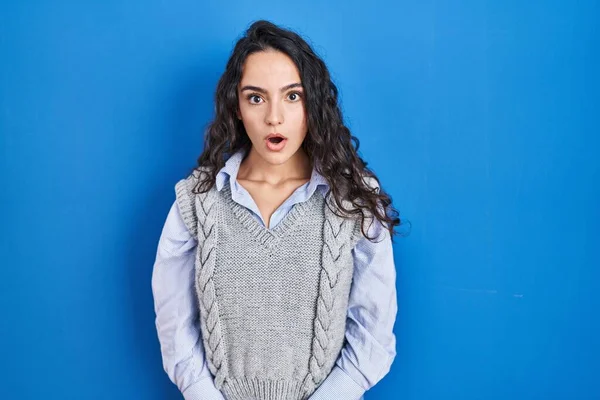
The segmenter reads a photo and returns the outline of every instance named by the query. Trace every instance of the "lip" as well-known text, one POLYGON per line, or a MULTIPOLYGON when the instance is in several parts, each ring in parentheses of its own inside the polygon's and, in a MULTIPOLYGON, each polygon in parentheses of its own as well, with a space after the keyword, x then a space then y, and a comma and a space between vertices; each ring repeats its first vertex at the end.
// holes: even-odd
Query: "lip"
POLYGON ((269 140, 270 138, 277 137, 284 139, 284 140, 288 138, 279 133, 270 133, 265 139, 265 140, 269 140))
POLYGON ((266 148, 270 151, 275 152, 279 152, 283 150, 286 146, 287 142, 287 138, 284 136, 278 133, 274 133, 270 134, 266 137, 265 142, 266 148), (275 143, 268 140, 271 138, 280 138, 282 139, 279 143, 275 143))

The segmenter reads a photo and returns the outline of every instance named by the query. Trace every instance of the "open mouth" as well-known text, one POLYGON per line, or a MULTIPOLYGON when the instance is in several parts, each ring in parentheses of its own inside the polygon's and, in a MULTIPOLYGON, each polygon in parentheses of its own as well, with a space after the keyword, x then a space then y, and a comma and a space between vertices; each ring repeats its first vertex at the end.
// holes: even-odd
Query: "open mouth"
POLYGON ((271 151, 278 152, 283 150, 286 145, 288 139, 282 136, 278 135, 277 136, 273 136, 269 137, 266 141, 266 147, 271 151))

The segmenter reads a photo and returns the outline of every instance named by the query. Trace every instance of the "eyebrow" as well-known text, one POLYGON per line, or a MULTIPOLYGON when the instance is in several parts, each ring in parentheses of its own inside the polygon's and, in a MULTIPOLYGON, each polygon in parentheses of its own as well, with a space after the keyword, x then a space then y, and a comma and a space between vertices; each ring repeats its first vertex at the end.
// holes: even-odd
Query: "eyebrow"
MULTIPOLYGON (((246 90, 251 90, 259 92, 267 95, 267 91, 265 89, 255 86, 249 85, 245 85, 247 86, 242 87, 240 91, 242 92, 246 90)), ((284 86, 280 89, 281 92, 297 87, 302 87, 301 83, 293 83, 288 85, 284 86)))

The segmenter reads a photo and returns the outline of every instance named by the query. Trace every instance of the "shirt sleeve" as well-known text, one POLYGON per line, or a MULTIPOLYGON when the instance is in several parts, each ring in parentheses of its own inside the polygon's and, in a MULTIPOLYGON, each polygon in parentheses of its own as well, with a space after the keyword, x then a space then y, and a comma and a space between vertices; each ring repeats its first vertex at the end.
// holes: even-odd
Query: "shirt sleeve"
POLYGON ((224 400, 222 393, 215 387, 214 380, 206 362, 203 344, 199 327, 199 312, 194 282, 194 264, 197 241, 189 232, 183 221, 177 203, 174 202, 169 212, 160 237, 152 275, 152 288, 156 318, 155 323, 160 344, 163 367, 171 381, 176 384, 186 400, 224 400))
POLYGON ((397 313, 396 275, 391 238, 389 232, 376 218, 369 229, 369 236, 376 235, 376 242, 371 242, 365 236, 360 239, 353 250, 354 264, 354 277, 350 292, 344 345, 333 369, 309 399, 313 400, 323 400, 337 398, 348 400, 360 400, 365 392, 371 388, 387 374, 396 355, 396 338, 393 331, 397 313))

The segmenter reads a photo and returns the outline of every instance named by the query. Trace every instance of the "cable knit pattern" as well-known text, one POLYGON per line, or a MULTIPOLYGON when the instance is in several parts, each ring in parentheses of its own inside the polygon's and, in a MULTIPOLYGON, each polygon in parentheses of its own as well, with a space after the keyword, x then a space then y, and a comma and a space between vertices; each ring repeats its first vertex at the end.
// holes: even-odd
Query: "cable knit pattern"
POLYGON ((196 173, 176 184, 178 203, 186 225, 198 239, 196 262, 196 288, 200 306, 201 329, 209 367, 215 378, 215 385, 227 400, 305 400, 312 394, 333 368, 344 342, 346 315, 353 272, 352 248, 359 238, 361 223, 357 220, 338 217, 327 206, 323 195, 317 191, 307 202, 297 203, 281 222, 271 229, 262 226, 246 208, 233 201, 229 185, 225 185, 220 193, 215 187, 205 194, 193 194, 190 189, 195 186, 197 178, 196 173))
POLYGON ((215 377, 215 385, 220 388, 227 374, 227 366, 224 362, 224 346, 219 318, 219 311, 213 278, 216 256, 216 246, 218 233, 217 224, 217 208, 216 204, 217 196, 214 188, 205 193, 194 195, 191 191, 198 181, 199 172, 195 171, 194 174, 176 184, 176 193, 182 212, 182 216, 191 233, 195 232, 198 242, 196 254, 195 285, 201 316, 200 320, 204 346, 210 371, 215 377))
MULTIPOLYGON (((347 257, 359 238, 360 230, 360 222, 354 219, 343 218, 338 216, 325 204, 324 209, 325 216, 323 234, 324 238, 321 265, 322 265, 319 284, 319 295, 317 301, 316 316, 314 322, 314 335, 308 373, 304 381, 304 387, 311 388, 318 386, 326 377, 333 367, 335 359, 331 356, 338 353, 343 345, 339 340, 339 332, 332 332, 331 325, 332 319, 336 312, 343 312, 347 307, 347 297, 336 298, 336 290, 341 273, 351 274, 352 270, 344 270, 344 266, 348 266, 347 257)), ((348 209, 351 203, 344 200, 343 205, 348 209)), ((335 209, 335 205, 331 199, 330 207, 335 209)), ((344 293, 350 288, 342 288, 344 293)))

